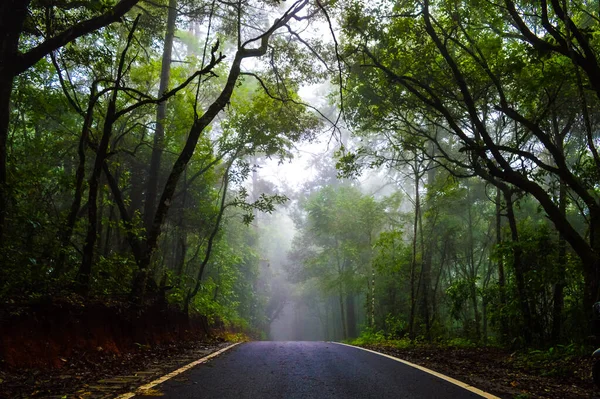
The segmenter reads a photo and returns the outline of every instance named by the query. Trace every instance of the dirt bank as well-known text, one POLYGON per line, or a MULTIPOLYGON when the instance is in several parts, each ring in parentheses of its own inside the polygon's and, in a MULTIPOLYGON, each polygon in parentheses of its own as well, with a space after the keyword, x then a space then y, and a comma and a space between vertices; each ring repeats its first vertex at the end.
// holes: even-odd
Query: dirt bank
POLYGON ((102 385, 99 381, 119 376, 130 376, 142 371, 147 378, 166 372, 193 357, 217 350, 222 344, 223 331, 216 326, 209 327, 206 318, 201 316, 189 317, 178 309, 158 303, 149 304, 142 308, 134 306, 125 301, 108 301, 104 298, 83 302, 76 297, 52 299, 33 304, 4 306, 0 310, 0 398, 18 398, 58 396, 77 397, 82 395, 73 395, 78 391, 97 397, 92 395, 93 388, 102 385))
POLYGON ((198 316, 190 318, 177 309, 156 303, 140 308, 125 302, 110 302, 92 301, 85 303, 72 298, 67 299, 63 298, 25 306, 6 306, 0 309, 0 360, 2 368, 37 368, 41 369, 60 368, 64 366, 65 358, 70 358, 74 352, 90 354, 97 353, 119 354, 130 352, 140 346, 203 338, 207 335, 207 324, 205 318, 198 316))

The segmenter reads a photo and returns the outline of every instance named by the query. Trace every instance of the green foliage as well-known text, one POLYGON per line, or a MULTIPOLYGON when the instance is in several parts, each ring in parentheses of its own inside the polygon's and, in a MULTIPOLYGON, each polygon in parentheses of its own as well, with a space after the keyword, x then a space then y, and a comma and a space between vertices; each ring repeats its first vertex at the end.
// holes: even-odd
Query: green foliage
POLYGON ((98 294, 107 296, 128 294, 130 285, 131 286, 134 274, 137 269, 135 262, 131 256, 126 256, 116 253, 112 253, 106 258, 101 255, 94 272, 94 278, 93 276, 95 290, 98 294))
MULTIPOLYGON (((536 342, 547 344, 558 339, 554 330, 560 326, 563 340, 567 330, 581 339, 585 334, 575 326, 587 324, 586 315, 597 288, 598 260, 588 254, 599 252, 588 236, 598 229, 598 214, 597 160, 597 143, 589 135, 597 129, 598 87, 589 67, 598 68, 598 60, 582 55, 597 52, 599 23, 589 16, 593 6, 579 2, 568 3, 568 10, 541 4, 506 3, 506 7, 474 0, 458 4, 441 1, 418 3, 385 1, 372 2, 352 1, 345 4, 341 14, 345 60, 348 65, 344 104, 357 141, 338 153, 338 167, 342 176, 357 176, 366 168, 382 166, 405 172, 407 163, 428 160, 446 171, 435 182, 427 181, 427 202, 422 226, 431 226, 431 238, 424 238, 418 263, 433 259, 434 274, 439 270, 440 283, 434 297, 436 317, 448 334, 466 334, 476 342, 490 320, 496 332, 517 342, 527 317, 536 342), (517 215, 517 231, 498 231, 500 244, 492 252, 494 215, 506 226, 505 199, 501 194, 494 200, 494 189, 511 192, 517 215), (539 218, 544 211, 552 224, 539 218), (570 245, 560 242, 558 231, 570 245), (579 314, 575 307, 586 306, 579 314), (522 265, 512 264, 520 257, 522 265)), ((383 281, 396 292, 406 288, 383 281)), ((405 313, 405 306, 397 304, 395 312, 405 313)), ((383 293, 379 303, 389 301, 383 293)))
POLYGON ((460 320, 463 318, 462 314, 463 308, 471 297, 471 287, 476 284, 476 281, 456 280, 450 285, 446 289, 446 294, 450 303, 450 315, 456 320, 460 320))
POLYGON ((348 342, 352 345, 363 346, 367 345, 371 345, 384 344, 388 342, 385 335, 384 331, 375 331, 368 327, 363 329, 362 330, 360 336, 348 342))
POLYGON ((367 266, 362 260, 370 258, 371 244, 374 235, 379 228, 383 214, 380 205, 376 203, 372 197, 362 195, 359 190, 351 186, 338 187, 328 186, 314 193, 302 204, 307 216, 302 227, 302 235, 296 242, 295 255, 303 262, 303 268, 298 271, 299 278, 305 280, 309 278, 319 276, 325 291, 337 290, 341 284, 345 287, 343 292, 357 292, 360 288, 361 275, 367 266))
MULTIPOLYGON (((255 71, 268 86, 234 75, 234 95, 222 97, 232 64, 219 58, 216 66, 191 80, 211 59, 210 50, 231 54, 237 44, 230 33, 237 30, 226 16, 230 6, 178 1, 173 59, 165 64, 162 59, 168 8, 166 0, 143 5, 143 15, 125 15, 119 21, 73 40, 15 78, 11 102, 7 160, 7 200, 8 213, 0 253, 0 303, 26 303, 57 295, 77 293, 106 300, 132 298, 141 303, 168 303, 205 314, 213 322, 265 334, 267 290, 257 290, 261 269, 258 243, 252 224, 257 213, 271 213, 288 199, 282 193, 253 191, 251 198, 243 187, 254 168, 255 156, 291 160, 293 147, 300 141, 314 139, 322 120, 300 103, 297 91, 300 84, 318 77, 304 74, 318 69, 300 49, 280 36, 270 37, 269 67, 255 56, 255 71), (156 115, 160 84, 180 90, 164 102, 165 117, 156 115), (209 38, 194 33, 198 25, 210 22, 209 38), (211 109, 218 109, 208 126, 198 126, 211 109), (162 215, 157 212, 157 202, 169 209, 162 215), (165 187, 176 191, 164 197, 160 191, 165 187), (159 193, 149 184, 156 177, 159 193), (158 124, 164 127, 164 138, 160 138, 158 124), (152 234, 161 230, 155 243, 152 234), (204 40, 208 51, 203 54, 204 40), (193 294, 198 282, 198 295, 193 294)), ((18 46, 24 52, 80 22, 109 11, 116 1, 104 0, 74 4, 30 2, 18 46)), ((262 18, 280 7, 277 1, 260 2, 267 10, 243 3, 241 36, 255 35, 269 23, 262 18)))
POLYGON ((478 344, 466 338, 460 337, 456 337, 451 339, 444 343, 449 347, 460 348, 473 348, 478 346, 478 344))
POLYGON ((385 320, 385 329, 387 338, 393 340, 397 340, 403 338, 407 333, 408 329, 408 325, 405 317, 401 317, 388 314, 385 320))
POLYGON ((590 350, 587 346, 572 343, 564 345, 559 344, 544 350, 529 350, 519 355, 516 360, 516 364, 536 371, 538 375, 550 377, 557 376, 565 377, 574 376, 574 371, 572 366, 572 362, 580 361, 581 357, 589 355, 590 350))
MULTIPOLYGON (((187 14, 177 20, 176 59, 170 63, 170 89, 178 86, 207 64, 211 54, 201 54, 205 39, 209 49, 218 41, 227 58, 166 101, 165 138, 157 141, 157 92, 160 84, 167 9, 165 0, 145 5, 135 32, 130 32, 132 15, 62 46, 14 79, 7 139, 6 223, 0 256, 0 303, 37 301, 56 295, 69 295, 81 289, 82 259, 91 259, 89 296, 122 297, 132 292, 139 272, 148 273, 149 298, 203 313, 212 321, 263 332, 287 293, 260 284, 263 268, 255 228, 258 213, 271 213, 288 201, 298 205, 297 234, 288 264, 290 279, 300 284, 299 298, 337 323, 339 334, 352 323, 350 304, 367 324, 357 342, 407 344, 407 332, 414 340, 438 340, 454 347, 494 342, 522 347, 522 333, 529 316, 535 345, 552 349, 527 354, 533 362, 549 364, 578 350, 557 345, 567 339, 582 340, 589 320, 585 303, 596 289, 600 177, 596 148, 600 89, 596 74, 600 26, 593 3, 569 2, 569 23, 545 3, 518 3, 511 14, 509 6, 474 0, 457 3, 440 0, 425 3, 384 0, 336 2, 342 36, 336 48, 318 39, 283 34, 270 37, 268 57, 244 64, 245 75, 235 81, 233 95, 221 104, 215 121, 200 132, 194 130, 224 90, 236 45, 267 23, 266 16, 281 4, 271 0, 257 2, 269 10, 256 13, 256 5, 242 2, 240 36, 225 1, 216 11, 187 0, 177 8, 187 14), (337 174, 350 179, 384 167, 396 193, 382 199, 362 193, 357 183, 335 182, 330 161, 321 161, 320 170, 328 169, 296 203, 280 192, 244 188, 260 157, 291 161, 297 142, 314 140, 323 124, 321 118, 301 104, 298 88, 328 78, 341 86, 345 117, 354 135, 335 152, 337 174), (172 199, 150 194, 148 171, 158 149, 162 151, 156 178, 161 189, 169 176, 179 176, 172 199), (145 253, 155 210, 144 205, 161 200, 168 207, 154 253, 145 253), (97 179, 93 170, 103 134, 109 132, 107 155, 97 179), (514 203, 516 231, 507 227, 507 191, 514 203), (207 23, 210 11, 210 37, 200 39, 193 33, 198 23, 207 23), (200 135, 194 148, 187 148, 192 132, 200 135), (177 163, 184 151, 192 155, 186 164, 177 163), (124 68, 117 82, 116 71, 122 55, 124 68), (112 121, 111 110, 127 112, 112 121), (98 180, 98 193, 90 193, 93 180, 98 180), (89 231, 98 237, 88 249, 89 231), (332 72, 331 64, 348 69, 332 72), (558 336, 552 331, 559 320, 558 336)), ((106 13, 117 1, 102 0, 89 2, 31 2, 17 46, 24 52, 81 21, 106 13)))

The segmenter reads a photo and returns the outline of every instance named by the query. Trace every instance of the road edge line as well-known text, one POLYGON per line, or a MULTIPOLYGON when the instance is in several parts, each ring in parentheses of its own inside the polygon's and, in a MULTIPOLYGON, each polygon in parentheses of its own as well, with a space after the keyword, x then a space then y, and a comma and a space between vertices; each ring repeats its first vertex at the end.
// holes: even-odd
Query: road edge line
POLYGON ((475 387, 453 378, 427 368, 390 355, 361 347, 343 343, 339 342, 331 341, 332 343, 345 346, 354 348, 373 353, 383 356, 407 365, 415 368, 427 373, 435 376, 460 387, 467 390, 477 394, 487 399, 500 399, 500 398, 475 387))
POLYGON ((115 399, 129 399, 143 392, 153 388, 158 385, 186 371, 215 357, 216 357, 234 347, 240 344, 238 343, 234 343, 224 348, 219 350, 188 364, 157 379, 151 382, 141 386, 136 389, 135 388, 135 392, 128 392, 115 397, 115 399))

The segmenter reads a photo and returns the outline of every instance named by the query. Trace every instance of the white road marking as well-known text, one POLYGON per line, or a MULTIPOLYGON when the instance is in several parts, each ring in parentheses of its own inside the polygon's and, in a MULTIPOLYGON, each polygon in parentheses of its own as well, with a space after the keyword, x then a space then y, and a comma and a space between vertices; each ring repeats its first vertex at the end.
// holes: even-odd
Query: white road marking
POLYGON ((501 399, 498 397, 493 395, 455 379, 442 374, 419 365, 411 363, 407 361, 382 353, 378 352, 368 349, 356 346, 337 342, 332 342, 332 343, 346 346, 377 354, 391 359, 415 368, 435 376, 451 383, 481 396, 488 399, 501 399))
POLYGON ((149 390, 162 383, 192 368, 200 364, 204 363, 213 358, 238 345, 240 343, 235 343, 215 352, 210 354, 202 358, 188 364, 151 382, 137 388, 135 392, 129 392, 118 396, 114 399, 128 399, 133 397, 139 394, 143 394, 143 392, 149 390))

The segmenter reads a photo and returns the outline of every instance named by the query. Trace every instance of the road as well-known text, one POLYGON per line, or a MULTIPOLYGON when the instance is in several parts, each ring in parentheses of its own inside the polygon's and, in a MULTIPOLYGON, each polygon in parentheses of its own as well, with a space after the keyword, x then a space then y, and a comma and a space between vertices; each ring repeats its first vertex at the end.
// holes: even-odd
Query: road
MULTIPOLYGON (((448 398, 482 398, 476 394, 430 374, 389 358, 355 348, 327 342, 250 342, 235 347, 207 363, 199 365, 155 387, 154 395, 162 395, 162 399, 173 398, 183 399, 202 398, 236 399, 251 398, 338 398, 342 399, 425 398, 443 399, 448 398)), ((141 399, 147 399, 149 396, 135 396, 141 399)))

